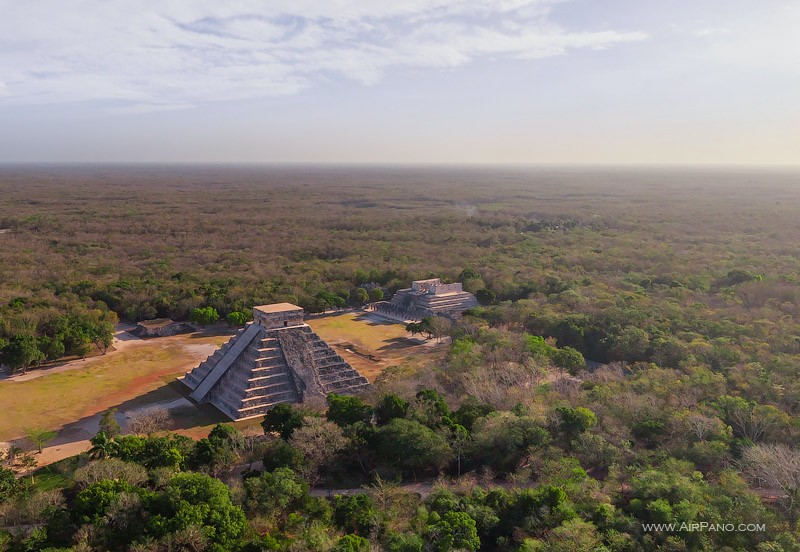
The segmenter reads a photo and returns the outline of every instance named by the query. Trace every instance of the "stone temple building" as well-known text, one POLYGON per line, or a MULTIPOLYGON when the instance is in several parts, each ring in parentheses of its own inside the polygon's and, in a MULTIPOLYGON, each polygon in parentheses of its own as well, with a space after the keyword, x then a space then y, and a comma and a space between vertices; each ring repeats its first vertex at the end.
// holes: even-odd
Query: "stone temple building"
POLYGON ((237 420, 260 416, 279 403, 299 403, 313 396, 325 397, 328 393, 352 394, 367 389, 369 382, 346 362, 305 323, 303 309, 289 302, 254 307, 254 320, 223 346, 180 380, 192 390, 190 397, 198 403, 210 403, 232 419, 237 420))
POLYGON ((465 310, 477 306, 478 302, 472 293, 463 291, 461 283, 443 284, 439 278, 413 281, 411 288, 401 289, 393 296, 390 302, 382 302, 378 304, 376 309, 379 313, 405 320, 420 320, 425 317, 432 316, 441 316, 454 317, 459 315, 465 310))

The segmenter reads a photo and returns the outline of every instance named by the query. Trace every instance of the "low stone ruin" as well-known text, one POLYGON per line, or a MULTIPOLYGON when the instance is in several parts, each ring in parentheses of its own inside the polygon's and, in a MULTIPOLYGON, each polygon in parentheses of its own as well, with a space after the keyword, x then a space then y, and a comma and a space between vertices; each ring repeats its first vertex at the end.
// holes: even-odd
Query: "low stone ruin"
POLYGON ((443 284, 439 278, 413 281, 411 288, 398 290, 389 302, 384 301, 377 303, 375 309, 378 313, 394 318, 407 321, 418 321, 429 316, 443 316, 451 318, 457 317, 465 310, 477 306, 478 302, 472 293, 463 291, 462 283, 443 284))
POLYGON ((167 318, 158 318, 160 319, 145 320, 138 323, 136 328, 130 332, 140 338, 165 337, 183 333, 189 333, 194 331, 193 327, 187 324, 176 322, 167 318))

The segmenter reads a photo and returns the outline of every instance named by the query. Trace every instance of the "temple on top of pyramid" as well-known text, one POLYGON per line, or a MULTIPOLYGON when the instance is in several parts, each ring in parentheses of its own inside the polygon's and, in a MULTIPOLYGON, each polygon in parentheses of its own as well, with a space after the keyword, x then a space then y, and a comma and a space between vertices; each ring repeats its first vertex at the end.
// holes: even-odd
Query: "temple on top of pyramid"
POLYGON ((354 369, 326 343, 303 321, 304 312, 302 308, 289 303, 277 303, 253 308, 254 321, 248 324, 218 350, 180 380, 192 390, 190 397, 198 403, 210 403, 234 421, 262 415, 275 405, 282 403, 299 403, 312 396, 325 397, 328 393, 351 394, 365 390, 369 385, 368 380, 354 369))
POLYGON ((382 302, 377 304, 376 309, 378 313, 394 318, 405 320, 418 320, 430 316, 438 316, 455 317, 459 315, 465 310, 477 306, 478 302, 474 295, 463 290, 461 283, 444 284, 437 278, 413 281, 411 288, 398 290, 389 302, 382 302))

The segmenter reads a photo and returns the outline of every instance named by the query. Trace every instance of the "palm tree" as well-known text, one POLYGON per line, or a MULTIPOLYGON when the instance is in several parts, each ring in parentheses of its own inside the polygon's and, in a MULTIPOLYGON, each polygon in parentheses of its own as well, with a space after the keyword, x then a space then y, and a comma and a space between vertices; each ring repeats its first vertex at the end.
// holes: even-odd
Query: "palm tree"
POLYGON ((13 464, 17 457, 18 457, 25 452, 22 448, 15 446, 11 446, 7 451, 5 461, 9 464, 13 464))
POLYGON ((26 438, 35 446, 40 454, 43 452, 43 449, 46 444, 51 441, 57 436, 57 432, 41 428, 32 428, 27 430, 26 438))
POLYGON ((91 439, 92 447, 89 451, 90 457, 93 459, 104 459, 109 457, 114 451, 116 444, 113 438, 108 436, 105 432, 99 432, 95 437, 91 439))

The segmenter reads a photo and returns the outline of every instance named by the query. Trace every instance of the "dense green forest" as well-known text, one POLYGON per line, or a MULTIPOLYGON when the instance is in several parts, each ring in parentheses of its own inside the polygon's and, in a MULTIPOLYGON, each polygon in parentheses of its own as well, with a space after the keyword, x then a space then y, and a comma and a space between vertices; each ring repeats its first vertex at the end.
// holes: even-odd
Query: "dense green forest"
MULTIPOLYGON (((692 550, 798 550, 791 503, 788 511, 766 507, 735 470, 719 462, 733 443, 743 461, 738 466, 749 474, 763 476, 773 467, 775 447, 743 445, 719 418, 683 410, 668 419, 671 436, 653 420, 633 423, 633 439, 621 443, 612 435, 620 417, 607 398, 621 382, 593 383, 583 396, 590 407, 573 407, 552 397, 558 391, 541 386, 534 394, 537 410, 519 404, 505 411, 471 397, 453 411, 440 392, 424 388, 409 401, 387 393, 371 404, 355 397, 329 395, 327 414, 280 404, 263 421, 265 437, 245 437, 230 425, 218 425, 199 442, 179 435, 118 435, 118 426, 105 420, 89 454, 64 461, 35 476, 48 479, 37 487, 34 475, 17 480, 10 470, 0 469, 0 520, 8 530, 0 533, 0 546, 9 551, 46 550, 225 550, 440 551, 465 550, 579 551, 692 550), (719 524, 736 530, 651 532, 643 527, 649 523, 719 524), (310 494, 310 485, 357 487, 344 493, 310 494), (448 478, 420 485, 408 483, 436 476, 448 478)), ((638 380, 634 387, 662 384, 666 376, 660 372, 638 380)), ((710 407, 725 411, 733 400, 723 396, 710 407)))
POLYGON ((417 278, 433 276, 462 281, 483 303, 443 331, 452 337, 444 360, 420 369, 400 366, 384 371, 365 400, 330 396, 328 408, 277 408, 265 420, 265 437, 253 440, 223 425, 201 442, 170 435, 118 436, 106 432, 95 438, 94 460, 79 457, 59 466, 54 489, 3 473, 0 492, 9 550, 73 549, 78 550, 706 550, 799 551, 796 507, 800 492, 800 385, 796 374, 800 361, 800 202, 798 174, 747 171, 320 168, 102 168, 2 169, 0 182, 0 341, 6 363, 26 344, 36 361, 104 345, 110 323, 165 316, 185 320, 195 308, 212 307, 222 318, 259 304, 291 300, 311 311, 379 299, 417 278), (761 525, 748 531, 644 531, 642 523, 761 525), (369 492, 339 497, 311 496, 309 488, 361 488, 369 492))

